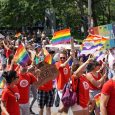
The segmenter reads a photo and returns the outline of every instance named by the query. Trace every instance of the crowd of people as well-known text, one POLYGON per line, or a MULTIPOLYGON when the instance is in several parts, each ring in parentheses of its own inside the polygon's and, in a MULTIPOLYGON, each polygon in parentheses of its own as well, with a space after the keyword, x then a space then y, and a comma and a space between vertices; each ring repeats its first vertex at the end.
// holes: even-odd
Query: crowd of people
POLYGON ((101 60, 97 62, 93 54, 85 55, 81 55, 76 51, 72 49, 69 51, 63 48, 58 50, 54 51, 47 49, 54 59, 55 61, 55 65, 59 73, 55 79, 52 79, 41 85, 39 83, 40 70, 38 66, 35 66, 44 61, 44 57, 43 50, 46 44, 50 44, 50 40, 46 36, 43 32, 41 35, 41 43, 35 43, 34 37, 29 39, 25 35, 20 38, 7 38, 1 39, 0 44, 0 79, 4 85, 0 85, 0 93, 1 99, 0 103, 1 107, 1 115, 26 115, 35 114, 32 109, 34 103, 37 99, 39 110, 39 115, 44 115, 44 109, 46 109, 46 115, 51 115, 52 113, 51 109, 56 102, 58 97, 58 104, 59 108, 58 113, 63 115, 63 114, 68 114, 68 110, 71 109, 73 114, 74 115, 114 115, 115 113, 115 83, 115 48, 106 51, 105 57, 101 60), (72 91, 77 93, 77 100, 75 104, 69 107, 65 106, 62 101, 63 93, 64 86, 69 82, 72 86, 72 91), (14 57, 16 51, 20 44, 23 44, 27 51, 31 59, 30 62, 25 65, 20 65, 15 62, 14 57), (100 106, 98 107, 96 103, 95 96, 100 94, 100 106), (33 100, 29 104, 30 94, 31 92, 33 96, 33 100))

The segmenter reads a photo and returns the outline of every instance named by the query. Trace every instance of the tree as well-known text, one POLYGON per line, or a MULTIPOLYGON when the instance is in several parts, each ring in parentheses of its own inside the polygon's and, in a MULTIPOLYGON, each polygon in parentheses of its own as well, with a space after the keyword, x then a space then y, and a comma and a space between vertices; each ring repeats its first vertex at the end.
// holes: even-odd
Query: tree
MULTIPOLYGON (((47 9, 50 11, 52 9, 54 15, 51 15, 55 18, 51 18, 51 22, 55 20, 56 17, 56 29, 61 29, 65 28, 70 27, 72 31, 72 35, 76 36, 79 38, 81 37, 77 35, 80 33, 77 33, 76 26, 83 26, 86 33, 85 32, 85 36, 87 32, 87 23, 83 18, 84 16, 87 20, 88 16, 88 11, 87 13, 88 7, 88 0, 0 0, 0 27, 11 27, 20 28, 23 26, 30 26, 30 27, 34 26, 36 22, 45 22, 46 10, 47 9)), ((103 24, 112 23, 115 19, 115 15, 114 11, 115 7, 115 0, 92 0, 92 17, 94 21, 94 26, 102 25, 103 24)))

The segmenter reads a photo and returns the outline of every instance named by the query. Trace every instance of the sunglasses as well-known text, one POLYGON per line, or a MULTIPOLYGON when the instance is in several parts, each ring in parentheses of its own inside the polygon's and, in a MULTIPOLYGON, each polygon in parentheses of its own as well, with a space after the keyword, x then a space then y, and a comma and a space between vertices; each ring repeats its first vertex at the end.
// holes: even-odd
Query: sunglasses
POLYGON ((60 59, 66 59, 66 57, 60 57, 60 59))

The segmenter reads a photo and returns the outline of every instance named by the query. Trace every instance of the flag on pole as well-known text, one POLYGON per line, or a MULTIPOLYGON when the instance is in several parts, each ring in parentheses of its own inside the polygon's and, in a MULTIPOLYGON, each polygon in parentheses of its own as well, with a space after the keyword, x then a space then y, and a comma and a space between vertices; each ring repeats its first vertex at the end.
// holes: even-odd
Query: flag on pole
POLYGON ((23 45, 21 44, 18 48, 14 56, 14 60, 15 62, 21 64, 19 65, 24 65, 28 63, 30 60, 29 54, 28 53, 23 45))
POLYGON ((20 32, 16 34, 15 37, 19 39, 22 39, 23 36, 20 32))
POLYGON ((101 93, 98 93, 98 94, 94 96, 95 101, 96 103, 96 105, 99 109, 100 105, 100 101, 101 93))
POLYGON ((55 45, 58 44, 66 43, 70 42, 71 38, 71 36, 70 29, 66 29, 62 30, 55 32, 52 38, 51 43, 55 45))
POLYGON ((5 80, 1 75, 0 80, 0 87, 1 89, 5 87, 6 80, 5 82, 5 80))
POLYGON ((49 64, 54 64, 55 62, 52 57, 49 53, 45 48, 43 48, 43 52, 44 56, 45 56, 44 61, 49 64))

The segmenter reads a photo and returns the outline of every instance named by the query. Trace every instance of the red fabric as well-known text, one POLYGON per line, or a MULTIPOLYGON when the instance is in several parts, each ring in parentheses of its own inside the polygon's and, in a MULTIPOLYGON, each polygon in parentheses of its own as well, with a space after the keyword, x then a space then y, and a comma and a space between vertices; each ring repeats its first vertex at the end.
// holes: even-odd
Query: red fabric
POLYGON ((46 83, 40 87, 39 86, 38 90, 42 90, 46 92, 47 92, 53 89, 53 84, 52 80, 46 83))
MULTIPOLYGON (((97 90, 101 89, 101 87, 99 88, 95 87, 89 80, 90 90, 97 90)), ((99 74, 98 72, 98 77, 95 77, 91 72, 92 77, 97 81, 98 80, 100 80, 101 76, 100 72, 99 74)))
MULTIPOLYGON (((13 70, 15 70, 18 66, 19 65, 15 64, 13 66, 13 70)), ((7 69, 9 72, 10 68, 11 64, 10 66, 10 63, 8 66, 7 64, 7 69)))
POLYGON ((29 90, 30 84, 31 84, 37 81, 36 77, 32 74, 30 73, 26 73, 24 74, 18 74, 19 78, 19 81, 17 85, 19 90, 20 96, 20 98, 19 103, 22 104, 28 103, 29 99, 29 90))
POLYGON ((70 77, 70 70, 69 65, 67 65, 64 67, 60 67, 61 62, 57 62, 56 65, 56 66, 59 71, 59 75, 57 77, 57 88, 60 90, 62 90, 64 86, 68 81, 70 77))
POLYGON ((79 105, 83 107, 84 108, 88 106, 89 98, 89 85, 88 81, 85 76, 83 76, 79 77, 80 82, 79 80, 79 87, 78 84, 78 79, 75 79, 73 74, 72 79, 72 83, 73 91, 77 92, 76 91, 78 86, 79 88, 79 96, 78 94, 79 98, 79 105))
POLYGON ((115 115, 115 80, 114 82, 111 78, 111 80, 107 81, 103 86, 101 93, 106 94, 104 95, 109 95, 110 96, 107 106, 107 114, 110 115, 115 115))
POLYGON ((12 53, 13 52, 9 49, 7 50, 6 51, 6 58, 10 58, 9 57, 12 53))
POLYGON ((20 115, 19 105, 18 101, 15 100, 18 98, 19 98, 19 92, 17 86, 16 86, 12 88, 11 87, 9 88, 13 91, 11 91, 7 88, 4 89, 2 95, 2 101, 6 102, 6 108, 9 114, 12 115, 20 115))

